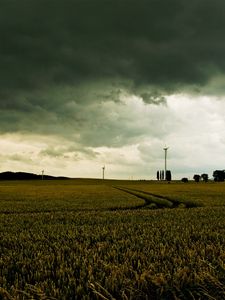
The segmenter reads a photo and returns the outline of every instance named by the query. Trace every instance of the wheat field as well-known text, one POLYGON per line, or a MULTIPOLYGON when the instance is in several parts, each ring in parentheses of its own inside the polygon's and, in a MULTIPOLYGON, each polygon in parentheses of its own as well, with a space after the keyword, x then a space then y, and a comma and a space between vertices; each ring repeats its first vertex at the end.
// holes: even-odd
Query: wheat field
POLYGON ((225 299, 225 183, 185 183, 173 182, 171 184, 146 181, 86 180, 51 181, 0 181, 0 299, 225 299))

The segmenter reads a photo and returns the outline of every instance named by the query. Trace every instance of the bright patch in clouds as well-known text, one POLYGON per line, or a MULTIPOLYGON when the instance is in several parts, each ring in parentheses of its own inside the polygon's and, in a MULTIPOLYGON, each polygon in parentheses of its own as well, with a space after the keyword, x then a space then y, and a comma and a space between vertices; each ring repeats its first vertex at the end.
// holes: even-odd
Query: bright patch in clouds
POLYGON ((225 109, 225 104, 224 99, 212 97, 191 97, 187 95, 177 95, 168 97, 168 106, 174 114, 178 126, 171 132, 168 135, 167 143, 171 146, 171 162, 177 173, 185 174, 190 176, 194 173, 208 172, 210 177, 214 169, 224 169, 225 165, 225 159, 223 154, 225 150, 225 123, 224 119, 225 109))
POLYGON ((102 165, 106 166, 105 178, 116 178, 155 179, 156 171, 164 168, 164 155, 163 148, 165 144, 169 146, 168 155, 168 167, 172 172, 173 178, 180 179, 183 175, 192 178, 194 174, 206 172, 211 177, 214 169, 225 169, 225 123, 224 119, 225 111, 225 100, 220 98, 201 96, 201 97, 179 94, 166 97, 166 103, 157 104, 147 104, 138 96, 123 92, 117 102, 111 100, 95 104, 87 104, 79 109, 91 113, 90 110, 99 117, 94 121, 93 128, 89 127, 89 133, 86 127, 79 129, 79 135, 74 134, 73 139, 64 136, 23 133, 2 134, 0 148, 1 171, 7 170, 40 173, 43 168, 46 174, 76 177, 102 177, 102 165), (87 143, 86 138, 87 134, 92 136, 87 143))

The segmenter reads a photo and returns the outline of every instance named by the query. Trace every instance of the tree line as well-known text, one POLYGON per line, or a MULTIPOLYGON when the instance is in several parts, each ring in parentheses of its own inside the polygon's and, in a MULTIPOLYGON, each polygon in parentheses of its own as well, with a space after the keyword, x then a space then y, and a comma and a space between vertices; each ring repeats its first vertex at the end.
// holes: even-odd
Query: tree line
POLYGON ((157 173, 157 180, 162 180, 171 181, 172 179, 171 171, 169 170, 167 170, 165 174, 164 170, 158 170, 157 173))
MULTIPOLYGON (((171 171, 169 170, 166 171, 166 174, 164 170, 158 170, 156 176, 157 180, 160 181, 164 180, 170 182, 172 179, 171 171)), ((213 173, 213 177, 215 182, 221 182, 225 181, 225 170, 215 170, 213 173)), ((203 182, 208 182, 209 178, 209 175, 206 173, 204 173, 200 175, 198 174, 194 174, 193 179, 196 182, 205 181, 203 182)), ((188 182, 188 178, 185 177, 180 180, 183 182, 188 182)))
MULTIPOLYGON (((225 179, 225 170, 215 170, 213 173, 213 177, 215 182, 223 182, 225 179)), ((204 173, 200 175, 199 174, 195 174, 193 177, 193 178, 195 182, 200 182, 202 179, 204 182, 208 182, 209 178, 208 174, 204 173)), ((188 182, 188 178, 182 178, 181 182, 188 182)))

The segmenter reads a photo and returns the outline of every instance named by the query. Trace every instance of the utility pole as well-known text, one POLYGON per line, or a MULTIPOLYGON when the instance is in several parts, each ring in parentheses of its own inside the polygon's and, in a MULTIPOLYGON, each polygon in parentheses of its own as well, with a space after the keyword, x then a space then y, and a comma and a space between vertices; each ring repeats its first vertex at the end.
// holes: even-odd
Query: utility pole
POLYGON ((165 146, 163 149, 165 152, 165 177, 164 177, 166 181, 167 164, 167 150, 170 148, 165 146))
POLYGON ((103 166, 102 169, 102 178, 104 181, 105 173, 105 166, 103 166))

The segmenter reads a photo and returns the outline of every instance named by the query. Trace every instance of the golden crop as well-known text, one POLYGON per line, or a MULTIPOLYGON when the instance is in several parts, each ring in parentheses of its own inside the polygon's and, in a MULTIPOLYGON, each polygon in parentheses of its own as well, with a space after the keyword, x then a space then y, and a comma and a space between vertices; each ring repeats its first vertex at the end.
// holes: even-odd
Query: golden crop
POLYGON ((71 180, 64 182, 5 182, 0 184, 0 299, 225 299, 225 210, 223 204, 225 190, 223 184, 190 185, 190 192, 187 185, 177 184, 132 183, 116 182, 81 182, 71 180), (141 191, 152 193, 181 201, 192 200, 201 205, 201 207, 188 208, 177 206, 161 206, 157 210, 157 199, 151 198, 155 205, 143 205, 146 199, 136 197, 142 195, 141 191), (112 187, 112 185, 119 185, 128 190, 136 190, 137 196, 112 187), (216 205, 211 201, 213 192, 215 192, 216 205))

